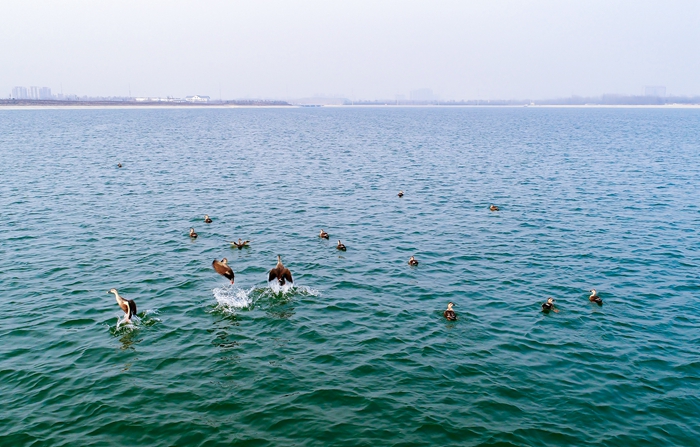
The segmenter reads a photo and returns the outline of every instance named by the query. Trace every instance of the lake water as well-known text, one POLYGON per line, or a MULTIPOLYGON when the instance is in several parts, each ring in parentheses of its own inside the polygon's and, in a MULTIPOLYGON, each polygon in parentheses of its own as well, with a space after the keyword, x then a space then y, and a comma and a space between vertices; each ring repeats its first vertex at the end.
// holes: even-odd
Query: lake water
POLYGON ((0 110, 0 295, 3 317, 0 323, 0 446, 144 445, 459 446, 700 445, 700 109, 381 108, 253 109, 187 109, 0 110), (294 289, 271 289, 266 280, 278 254, 295 277, 294 289), (140 323, 117 327, 120 311, 109 288, 137 301, 140 323), (213 271, 211 261, 227 257, 237 277, 234 286, 213 271), (543 315, 540 304, 553 296, 561 312, 543 315), (441 314, 452 300, 459 320, 448 323, 441 314), (229 240, 251 239, 249 249, 231 249, 229 240), (592 287, 603 297, 602 308, 587 301, 592 287), (338 238, 347 246, 347 253, 334 249, 338 238), (321 228, 330 233, 330 242, 317 237, 321 228), (412 254, 421 262, 416 268, 406 264, 412 254), (194 242, 187 235, 191 226, 200 234, 194 242))

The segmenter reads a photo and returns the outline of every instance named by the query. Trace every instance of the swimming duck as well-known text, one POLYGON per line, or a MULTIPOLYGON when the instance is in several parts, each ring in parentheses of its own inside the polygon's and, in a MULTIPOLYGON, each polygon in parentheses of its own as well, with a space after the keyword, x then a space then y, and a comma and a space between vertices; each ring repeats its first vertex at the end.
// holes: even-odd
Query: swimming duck
POLYGON ((419 262, 416 260, 414 256, 411 256, 408 262, 409 265, 413 266, 417 266, 419 262))
POLYGON ((120 163, 118 163, 117 167, 120 168, 122 168, 122 164, 120 163))
POLYGON ((491 210, 489 211, 498 211, 500 210, 498 206, 492 204, 489 209, 491 210))
POLYGON ((329 239, 329 234, 322 229, 321 228, 319 236, 320 238, 329 239))
POLYGON ((554 303, 554 299, 550 297, 550 298, 547 299, 547 302, 542 304, 542 311, 546 313, 549 313, 549 311, 553 311, 558 314, 559 310, 555 307, 554 303))
POLYGON ((190 228, 189 235, 192 239, 196 239, 198 236, 198 235, 194 230, 194 228, 190 228))
POLYGON ((451 302, 449 302, 446 309, 443 314, 446 319, 450 321, 455 321, 457 318, 456 314, 452 308, 455 304, 451 302))
POLYGON ((602 300, 597 294, 596 290, 594 289, 593 289, 589 292, 591 292, 589 299, 590 302, 594 302, 601 306, 603 305, 603 301, 602 300))
POLYGON ((237 242, 234 241, 230 242, 231 244, 239 249, 241 249, 244 247, 248 246, 248 245, 250 241, 249 240, 243 241, 242 240, 240 237, 237 242))
POLYGON ((343 245, 339 239, 336 247, 337 249, 342 251, 346 251, 346 246, 344 244, 343 245))
POLYGON ((212 223, 212 219, 207 215, 205 214, 204 218, 204 222, 207 223, 212 223))
POLYGON ((276 278, 280 286, 284 286, 285 282, 293 283, 292 275, 289 269, 285 268, 281 261, 281 257, 282 256, 278 255, 278 261, 276 267, 271 270, 268 277, 268 282, 276 278))
POLYGON ((230 280, 231 284, 234 284, 234 273, 231 268, 227 263, 227 259, 223 258, 221 261, 215 260, 211 263, 216 272, 230 280))
POLYGON ((400 198, 404 196, 404 192, 402 191, 401 190, 398 194, 399 199, 400 198))
POLYGON ((126 299, 120 296, 116 289, 112 288, 106 293, 113 293, 118 304, 125 314, 123 319, 118 319, 117 326, 127 323, 132 323, 131 319, 137 312, 137 308, 134 300, 126 299))

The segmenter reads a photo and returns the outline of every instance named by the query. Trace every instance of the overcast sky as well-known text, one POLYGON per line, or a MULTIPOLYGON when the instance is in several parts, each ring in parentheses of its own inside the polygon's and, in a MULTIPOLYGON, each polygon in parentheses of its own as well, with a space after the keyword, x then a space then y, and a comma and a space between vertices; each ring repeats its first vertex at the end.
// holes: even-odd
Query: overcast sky
POLYGON ((606 93, 640 94, 647 85, 665 85, 669 94, 700 94, 700 1, 591 0, 513 1, 504 0, 406 1, 301 1, 279 0, 232 1, 63 1, 1 0, 0 9, 0 96, 8 97, 13 86, 48 86, 55 92, 97 96, 121 95, 146 96, 182 96, 196 94, 227 98, 259 97, 296 98, 321 94, 360 99, 391 98, 421 88, 430 88, 443 99, 519 99, 598 95, 606 93))

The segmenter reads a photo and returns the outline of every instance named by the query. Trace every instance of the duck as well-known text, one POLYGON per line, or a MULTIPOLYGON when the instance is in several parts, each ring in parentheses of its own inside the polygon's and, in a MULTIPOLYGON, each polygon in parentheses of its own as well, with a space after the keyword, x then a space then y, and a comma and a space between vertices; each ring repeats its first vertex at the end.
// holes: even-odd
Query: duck
POLYGON ((549 313, 549 311, 553 311, 558 314, 559 310, 555 307, 554 303, 554 299, 550 297, 547 300, 547 302, 542 304, 542 311, 545 313, 549 313))
POLYGON ((122 164, 120 163, 118 163, 117 166, 118 168, 122 168, 122 164))
POLYGON ((280 254, 277 257, 278 261, 276 267, 272 269, 269 273, 268 278, 268 282, 272 281, 273 279, 277 279, 280 286, 283 286, 286 282, 293 283, 293 279, 290 270, 285 267, 282 263, 280 254))
POLYGON ((329 234, 322 229, 320 231, 319 237, 325 239, 329 239, 329 234))
POLYGON ((212 223, 212 220, 206 213, 204 217, 204 222, 207 223, 212 223))
POLYGON ((449 321, 453 321, 457 320, 457 318, 456 314, 453 309, 454 303, 450 302, 449 302, 447 306, 447 308, 443 313, 444 317, 449 321))
POLYGON ((414 256, 411 256, 408 262, 409 265, 412 266, 417 266, 419 263, 415 258, 414 256))
POLYGON ((190 228, 189 235, 192 239, 196 239, 198 236, 198 235, 194 230, 194 228, 190 228))
POLYGON ((499 211, 501 209, 497 206, 492 204, 491 206, 490 204, 490 211, 495 212, 495 211, 499 211))
POLYGON ((106 293, 114 293, 116 301, 120 308, 124 311, 125 315, 121 321, 117 316, 117 327, 123 324, 132 324, 131 318, 137 313, 137 307, 135 301, 130 299, 125 299, 119 295, 118 291, 114 287, 106 293))
POLYGON ((338 243, 336 247, 337 249, 342 251, 346 251, 346 246, 339 240, 338 239, 338 243))
POLYGON ((398 196, 400 198, 404 196, 404 192, 403 191, 399 191, 398 196))
POLYGON ((242 241, 241 237, 240 239, 239 237, 238 242, 233 241, 229 243, 231 243, 231 244, 239 249, 241 249, 244 247, 248 246, 248 245, 250 241, 248 240, 242 241))
POLYGON ((595 289, 591 289, 593 290, 590 290, 591 294, 589 297, 589 301, 597 303, 600 306, 604 305, 602 300, 597 294, 597 293, 595 289))
POLYGON ((213 268, 216 272, 230 280, 231 284, 234 284, 234 273, 231 268, 227 263, 227 258, 224 258, 220 261, 215 259, 212 263, 213 268))

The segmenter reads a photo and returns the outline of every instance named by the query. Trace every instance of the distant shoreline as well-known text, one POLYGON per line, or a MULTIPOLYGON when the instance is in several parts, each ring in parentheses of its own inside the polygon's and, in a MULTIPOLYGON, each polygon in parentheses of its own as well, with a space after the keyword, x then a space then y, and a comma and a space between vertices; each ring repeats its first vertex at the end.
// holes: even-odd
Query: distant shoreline
MULTIPOLYGON (((291 109, 308 108, 308 106, 291 104, 284 105, 280 104, 193 104, 113 103, 97 102, 93 103, 41 104, 12 104, 0 102, 0 110, 76 110, 99 109, 245 109, 249 108, 266 109, 291 109)), ((651 105, 621 105, 599 104, 573 105, 481 105, 406 105, 384 104, 359 104, 355 105, 318 105, 313 109, 324 108, 541 108, 588 109, 596 109, 600 108, 609 109, 700 109, 700 104, 673 104, 651 105)))

